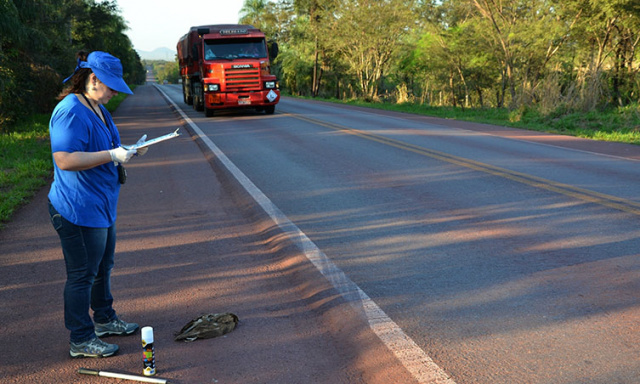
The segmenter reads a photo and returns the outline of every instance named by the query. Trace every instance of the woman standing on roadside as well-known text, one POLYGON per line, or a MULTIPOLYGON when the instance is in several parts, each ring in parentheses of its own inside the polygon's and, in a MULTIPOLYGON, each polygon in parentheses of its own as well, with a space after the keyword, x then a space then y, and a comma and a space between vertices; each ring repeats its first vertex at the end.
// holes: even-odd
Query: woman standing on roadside
MULTIPOLYGON (((125 322, 118 318, 112 306, 113 300, 110 288, 110 277, 113 266, 116 241, 115 221, 119 191, 126 175, 122 166, 135 154, 137 150, 128 150, 121 146, 119 133, 110 114, 103 105, 119 92, 133 94, 123 79, 122 67, 119 59, 105 52, 96 51, 89 54, 78 52, 78 65, 72 75, 63 82, 71 82, 61 95, 61 100, 54 110, 50 122, 50 133, 54 170, 54 179, 48 196, 51 221, 60 238, 66 269, 67 279, 64 290, 64 304, 65 326, 70 332, 70 355, 74 357, 106 357, 114 355, 120 349, 117 345, 104 342, 98 337, 109 335, 130 335, 138 329, 138 324, 125 322), (93 309, 93 322, 89 313, 93 309)), ((137 154, 143 155, 148 148, 138 149, 137 154)), ((145 136, 138 142, 144 142, 145 136)))

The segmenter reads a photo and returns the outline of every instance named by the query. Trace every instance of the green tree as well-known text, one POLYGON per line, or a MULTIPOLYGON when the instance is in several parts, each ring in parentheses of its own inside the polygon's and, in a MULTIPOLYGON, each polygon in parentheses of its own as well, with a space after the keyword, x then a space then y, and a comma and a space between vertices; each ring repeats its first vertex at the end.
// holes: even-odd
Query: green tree
POLYGON ((326 35, 332 38, 328 44, 348 66, 349 73, 357 79, 357 85, 362 96, 370 100, 377 99, 382 79, 391 65, 390 61, 399 47, 398 43, 412 26, 412 13, 414 2, 405 0, 348 0, 342 2, 341 6, 335 10, 330 32, 326 35))
POLYGON ((132 47, 132 43, 126 33, 127 27, 125 21, 122 17, 115 1, 106 1, 98 3, 93 0, 86 0, 86 2, 80 5, 81 9, 72 19, 71 23, 72 31, 72 44, 78 49, 85 49, 91 51, 98 50, 107 52, 117 57, 121 60, 125 74, 125 81, 132 83, 140 83, 144 81, 145 73, 139 56, 132 47))
POLYGON ((0 0, 0 74, 0 130, 5 130, 8 125, 29 113, 49 111, 54 103, 54 97, 61 88, 59 71, 65 67, 62 56, 69 53, 68 42, 68 15, 66 11, 69 2, 64 0, 56 0, 45 2, 30 0, 14 1, 0 0))
POLYGON ((278 61, 281 67, 281 83, 287 90, 293 94, 310 96, 311 84, 312 79, 311 74, 313 63, 309 52, 312 50, 312 44, 306 40, 305 35, 308 19, 303 16, 296 18, 295 22, 292 26, 287 40, 279 40, 280 50, 278 61))
POLYGON ((502 100, 507 90, 511 107, 515 107, 520 104, 528 104, 533 98, 533 91, 537 86, 538 82, 546 72, 551 59, 558 53, 569 37, 579 17, 579 12, 568 19, 561 17, 556 6, 551 4, 548 0, 508 0, 504 1, 484 0, 470 0, 478 16, 470 12, 469 17, 475 19, 479 16, 477 27, 491 42, 487 45, 494 47, 493 55, 498 59, 502 67, 502 100))
POLYGON ((319 95, 323 76, 325 68, 330 67, 334 61, 334 57, 330 55, 331 30, 329 26, 335 13, 340 5, 333 0, 298 0, 294 2, 294 8, 297 15, 296 24, 298 33, 295 36, 299 38, 294 42, 297 47, 301 48, 307 60, 311 65, 311 94, 314 98, 319 95))
POLYGON ((612 100, 621 105, 625 105, 631 101, 633 93, 636 92, 636 102, 638 101, 637 94, 639 90, 637 82, 638 70, 637 66, 638 48, 640 41, 640 6, 637 1, 627 0, 586 0, 579 3, 572 1, 567 2, 566 7, 579 8, 584 12, 584 22, 581 27, 579 36, 582 36, 580 53, 587 64, 589 73, 598 74, 604 70, 608 70, 608 76, 610 80, 612 100))
POLYGON ((166 80, 168 83, 177 84, 180 77, 179 67, 177 61, 170 62, 164 61, 151 61, 150 63, 153 68, 153 72, 155 75, 158 82, 162 83, 166 80))
POLYGON ((525 107, 547 105, 546 109, 559 108, 589 110, 614 104, 623 105, 639 99, 640 91, 638 56, 640 41, 640 6, 636 0, 301 0, 246 0, 242 21, 258 26, 279 43, 281 53, 275 65, 284 88, 294 93, 314 96, 324 94, 340 96, 348 88, 352 95, 372 100, 392 92, 420 95, 421 101, 432 104, 466 106, 525 107))
POLYGON ((264 21, 267 11, 269 0, 245 0, 242 7, 240 11, 240 22, 243 24, 249 24, 261 29, 265 26, 261 25, 265 22, 264 21))
POLYGON ((121 59, 123 64, 126 80, 130 83, 139 83, 144 81, 144 72, 138 56, 125 33, 126 25, 113 1, 97 2, 93 0, 0 0, 0 131, 6 131, 13 122, 26 115, 37 112, 46 113, 50 112, 62 87, 61 81, 72 72, 76 65, 75 52, 80 49, 108 51, 121 59))

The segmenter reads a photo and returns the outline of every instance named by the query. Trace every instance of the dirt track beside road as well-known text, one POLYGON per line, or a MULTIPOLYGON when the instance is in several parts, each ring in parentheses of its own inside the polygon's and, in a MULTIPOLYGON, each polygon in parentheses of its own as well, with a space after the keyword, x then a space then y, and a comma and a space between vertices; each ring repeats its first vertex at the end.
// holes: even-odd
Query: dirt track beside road
MULTIPOLYGON (((129 177, 121 192, 118 215, 118 245, 112 282, 116 310, 123 319, 154 328, 158 377, 169 379, 173 383, 408 383, 413 379, 367 326, 362 318, 345 303, 307 260, 279 234, 247 197, 206 157, 184 127, 181 137, 152 147, 144 157, 134 158, 127 166, 129 177), (186 343, 173 341, 174 334, 191 319, 202 314, 228 311, 239 315, 240 323, 236 330, 223 337, 186 343)), ((129 337, 109 337, 104 340, 120 345, 119 355, 104 359, 71 359, 68 353, 68 331, 64 328, 62 292, 65 280, 64 264, 57 235, 50 225, 46 207, 47 186, 0 232, 0 383, 100 383, 121 382, 115 379, 78 375, 79 367, 142 375, 142 357, 139 332, 129 337)), ((124 143, 134 143, 143 133, 152 138, 171 132, 183 124, 157 90, 150 86, 141 86, 120 106, 114 116, 124 143)))

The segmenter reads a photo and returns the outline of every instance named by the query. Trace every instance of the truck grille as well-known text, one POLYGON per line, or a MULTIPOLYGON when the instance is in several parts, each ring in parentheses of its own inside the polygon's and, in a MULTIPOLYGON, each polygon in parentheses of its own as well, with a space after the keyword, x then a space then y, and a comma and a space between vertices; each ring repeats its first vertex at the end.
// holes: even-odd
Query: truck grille
POLYGON ((225 71, 226 87, 227 91, 248 91, 259 90, 261 89, 260 72, 259 68, 226 68, 225 71))

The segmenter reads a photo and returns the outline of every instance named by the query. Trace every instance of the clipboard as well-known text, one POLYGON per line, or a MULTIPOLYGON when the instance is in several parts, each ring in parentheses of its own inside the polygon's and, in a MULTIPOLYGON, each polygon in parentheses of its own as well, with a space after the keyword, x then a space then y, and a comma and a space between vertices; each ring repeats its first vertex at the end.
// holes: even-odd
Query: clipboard
POLYGON ((122 147, 128 150, 135 149, 137 149, 147 147, 158 143, 164 141, 180 136, 178 132, 180 128, 178 128, 173 132, 153 139, 145 141, 144 143, 140 144, 126 145, 122 145, 122 147))

